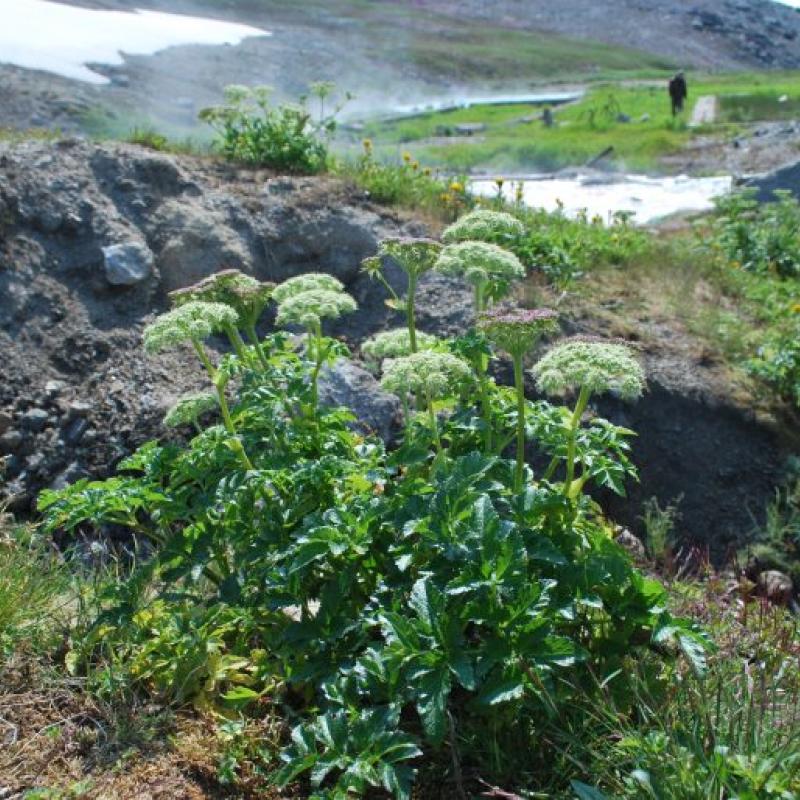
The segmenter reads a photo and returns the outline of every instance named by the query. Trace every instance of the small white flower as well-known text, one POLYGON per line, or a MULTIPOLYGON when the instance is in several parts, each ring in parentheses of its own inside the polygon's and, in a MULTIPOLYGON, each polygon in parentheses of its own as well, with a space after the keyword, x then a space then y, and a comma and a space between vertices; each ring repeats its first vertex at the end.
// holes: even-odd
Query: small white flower
POLYGON ((459 243, 447 245, 441 252, 435 266, 436 270, 448 275, 463 276, 467 282, 475 286, 482 286, 494 281, 504 283, 525 277, 525 268, 515 254, 495 244, 479 241, 464 241, 459 243))

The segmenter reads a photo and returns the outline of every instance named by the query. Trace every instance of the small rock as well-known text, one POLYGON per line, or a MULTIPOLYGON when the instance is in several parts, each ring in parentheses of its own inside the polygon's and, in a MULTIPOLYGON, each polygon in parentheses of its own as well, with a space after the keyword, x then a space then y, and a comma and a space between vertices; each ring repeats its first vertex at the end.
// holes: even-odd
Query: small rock
POLYGON ((643 113, 639 119, 641 123, 649 122, 651 119, 651 115, 648 113, 643 113))
POLYGON ((72 462, 61 472, 57 476, 53 481, 49 487, 55 490, 60 490, 82 478, 87 477, 88 473, 78 462, 72 462))
POLYGON ((0 411, 0 434, 6 432, 10 427, 13 421, 13 417, 9 412, 5 411, 0 411))
POLYGON ((769 570, 759 574, 757 580, 757 586, 759 594, 775 605, 788 606, 792 599, 794 591, 793 583, 790 577, 779 571, 775 570, 769 570))
POLYGON ((23 440, 22 434, 17 430, 11 429, 0 435, 0 453, 9 454, 16 452, 23 440))
POLYGON ((617 116, 617 123, 630 123, 631 119, 630 115, 621 112, 617 116))
POLYGON ((65 382, 57 380, 50 380, 45 385, 45 393, 51 399, 56 397, 63 392, 66 387, 65 382))
POLYGON ((84 417, 77 417, 68 424, 64 432, 64 440, 67 444, 74 445, 78 444, 85 434, 89 427, 89 423, 84 417))
POLYGON ((43 409, 37 408, 32 408, 23 415, 21 421, 23 426, 29 430, 36 432, 43 430, 49 420, 49 413, 43 409))
POLYGON ((75 401, 68 406, 67 413, 67 421, 80 417, 87 417, 92 410, 92 405, 83 401, 75 401))
POLYGON ((616 541, 637 560, 643 560, 647 557, 644 545, 641 540, 626 528, 621 528, 616 536, 616 541))
POLYGON ((146 279, 152 273, 154 261, 153 253, 145 244, 133 241, 125 243, 108 246, 102 248, 106 278, 110 284, 117 286, 132 286, 146 279))

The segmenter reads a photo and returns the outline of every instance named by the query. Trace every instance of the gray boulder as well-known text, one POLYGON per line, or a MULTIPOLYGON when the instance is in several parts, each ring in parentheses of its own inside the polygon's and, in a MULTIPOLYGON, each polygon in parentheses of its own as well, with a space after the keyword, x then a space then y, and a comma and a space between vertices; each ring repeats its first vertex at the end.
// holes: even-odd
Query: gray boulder
POLYGON ((266 266, 265 278, 281 281, 298 274, 312 270, 330 273, 348 285, 359 275, 362 260, 377 251, 379 240, 384 233, 384 228, 378 215, 362 208, 350 207, 308 209, 285 203, 267 208, 259 234, 266 266))
POLYGON ((192 284, 224 268, 235 268, 251 272, 252 261, 248 244, 244 237, 229 224, 229 218, 225 213, 182 198, 169 200, 163 203, 154 215, 152 243, 157 252, 156 261, 160 271, 163 289, 169 291, 192 284))
POLYGON ((365 433, 374 433, 387 444, 396 438, 402 422, 402 415, 400 401, 396 396, 386 393, 374 377, 363 368, 346 359, 341 359, 332 366, 325 366, 320 374, 319 385, 319 393, 320 403, 327 406, 342 406, 351 410, 357 418, 356 427, 365 433))
POLYGON ((104 262, 105 275, 108 282, 115 286, 133 286, 145 280, 152 274, 154 262, 153 254, 148 246, 142 242, 132 241, 123 243, 102 247, 104 262))
POLYGON ((775 201, 774 191, 779 190, 788 190, 800 201, 800 160, 767 173, 753 177, 744 182, 744 186, 757 189, 756 197, 761 202, 775 201))

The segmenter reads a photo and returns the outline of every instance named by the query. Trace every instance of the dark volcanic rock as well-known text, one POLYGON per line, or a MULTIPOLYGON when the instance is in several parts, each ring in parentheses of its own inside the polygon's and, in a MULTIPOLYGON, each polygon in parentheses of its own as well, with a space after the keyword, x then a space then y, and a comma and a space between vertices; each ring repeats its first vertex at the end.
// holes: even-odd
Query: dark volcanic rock
POLYGON ((745 182, 745 186, 757 189, 757 199, 762 202, 769 202, 775 200, 774 192, 782 190, 791 192, 800 201, 800 160, 765 174, 754 177, 745 182))

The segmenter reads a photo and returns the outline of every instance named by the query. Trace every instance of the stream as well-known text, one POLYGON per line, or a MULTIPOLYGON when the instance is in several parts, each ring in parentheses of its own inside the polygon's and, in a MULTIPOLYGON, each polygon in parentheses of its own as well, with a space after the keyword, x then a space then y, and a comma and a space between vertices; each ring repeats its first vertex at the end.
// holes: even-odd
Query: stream
MULTIPOLYGON (((629 212, 633 222, 641 226, 678 212, 700 212, 713 208, 714 198, 729 192, 733 182, 731 176, 709 177, 652 177, 641 175, 602 175, 587 173, 568 177, 556 175, 521 176, 504 182, 502 186, 503 197, 513 202, 517 197, 518 185, 522 185, 522 202, 530 207, 554 211, 560 208, 569 216, 575 216, 585 211, 590 217, 599 216, 605 221, 609 221, 614 212, 629 212)), ((500 190, 496 181, 488 178, 475 178, 468 183, 472 192, 483 197, 496 197, 500 190)))

